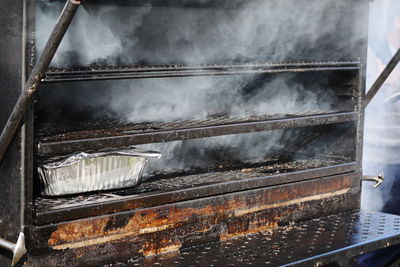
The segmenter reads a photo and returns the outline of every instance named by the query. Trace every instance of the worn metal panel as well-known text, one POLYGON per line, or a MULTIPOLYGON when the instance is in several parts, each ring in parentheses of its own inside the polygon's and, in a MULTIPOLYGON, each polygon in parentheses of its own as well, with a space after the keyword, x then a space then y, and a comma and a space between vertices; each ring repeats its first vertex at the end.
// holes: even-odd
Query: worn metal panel
MULTIPOLYGON (((23 31, 23 1, 3 0, 0 6, 0 37, 0 76, 2 83, 0 89, 0 105, 1 109, 0 116, 0 128, 2 130, 21 91, 23 65, 22 67, 23 31)), ((20 175, 21 161, 20 148, 21 138, 19 133, 14 140, 4 159, 0 164, 0 236, 12 241, 16 241, 21 224, 21 175, 20 175)))
POLYGON ((295 223, 269 231, 261 231, 255 234, 245 236, 222 242, 212 242, 180 250, 179 253, 159 255, 142 259, 130 259, 129 261, 112 264, 108 267, 135 266, 194 266, 208 266, 212 264, 216 266, 304 266, 327 266, 324 264, 336 263, 328 266, 357 266, 357 258, 352 258, 376 249, 400 243, 400 216, 376 212, 352 211, 295 223))
POLYGON ((128 251, 121 251, 113 257, 126 253, 130 255, 147 256, 169 251, 174 251, 184 247, 202 243, 212 240, 225 240, 235 237, 275 228, 279 225, 286 224, 292 221, 308 219, 314 217, 357 208, 359 204, 359 185, 358 181, 359 173, 348 174, 316 179, 293 184, 283 185, 199 199, 150 208, 141 209, 98 217, 88 218, 74 221, 31 228, 29 234, 30 238, 29 242, 32 255, 38 255, 43 251, 73 249, 73 253, 86 254, 93 250, 100 251, 105 248, 113 250, 121 246, 128 251))
POLYGON ((359 186, 358 179, 359 173, 352 173, 298 183, 235 193, 200 199, 151 208, 137 210, 105 216, 84 219, 39 227, 30 228, 30 247, 36 247, 30 252, 31 263, 45 261, 54 264, 98 264, 124 258, 136 258, 174 251, 187 247, 211 241, 225 240, 262 231, 269 231, 283 225, 287 225, 294 221, 303 220, 357 208, 359 203, 359 186))
MULTIPOLYGON (((23 61, 23 29, 24 5, 23 1, 3 0, 0 6, 0 76, 2 83, 0 87, 0 131, 4 127, 15 102, 19 95, 22 87, 22 74, 24 70, 23 61)), ((12 242, 16 242, 23 223, 23 185, 24 185, 20 170, 22 165, 21 160, 21 134, 19 133, 14 139, 8 151, 4 160, 0 164, 0 237, 8 240, 12 242)), ((0 249, 0 266, 7 266, 12 262, 8 259, 10 255, 0 249)))
MULTIPOLYGON (((177 188, 168 191, 164 190, 157 192, 151 192, 147 194, 135 194, 122 197, 117 195, 115 199, 109 198, 103 201, 98 200, 91 203, 84 203, 82 197, 77 197, 76 203, 80 205, 63 205, 61 200, 59 209, 55 206, 51 207, 43 208, 43 201, 37 204, 35 223, 40 225, 100 215, 109 214, 117 212, 149 207, 176 202, 238 191, 246 190, 276 185, 296 182, 355 171, 357 170, 357 162, 339 165, 299 171, 255 178, 253 177, 244 180, 240 180, 225 182, 218 182, 219 178, 212 184, 186 188, 177 188)), ((64 202, 72 202, 70 199, 64 202)))

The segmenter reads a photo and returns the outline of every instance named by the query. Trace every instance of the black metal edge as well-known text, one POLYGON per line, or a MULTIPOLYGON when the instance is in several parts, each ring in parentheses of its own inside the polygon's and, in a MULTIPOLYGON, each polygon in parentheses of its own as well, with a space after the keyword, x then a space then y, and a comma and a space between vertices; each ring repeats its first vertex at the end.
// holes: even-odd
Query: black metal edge
POLYGON ((265 66, 263 67, 256 66, 224 67, 219 68, 213 67, 206 67, 202 69, 198 68, 188 69, 170 69, 160 70, 156 68, 153 71, 151 68, 143 70, 130 69, 117 70, 109 71, 95 70, 79 72, 75 71, 55 72, 47 73, 42 82, 66 82, 100 80, 131 79, 154 78, 182 77, 199 76, 235 75, 246 74, 261 74, 276 73, 299 72, 339 71, 352 71, 360 69, 359 64, 356 64, 348 66, 324 66, 320 67, 308 66, 298 66, 289 64, 276 67, 265 66))
MULTIPOLYGON (((23 69, 22 63, 23 37, 23 10, 24 6, 22 1, 2 0, 0 10, 0 35, 2 39, 0 42, 0 77, 1 81, 0 94, 0 132, 6 124, 9 115, 22 87, 21 73, 23 69)), ((23 223, 23 217, 21 197, 23 193, 23 180, 19 173, 22 166, 21 155, 21 134, 19 131, 11 141, 11 146, 4 158, 0 163, 0 238, 15 242, 17 240, 23 223)), ((5 249, 0 249, 0 266, 7 266, 11 265, 12 253, 7 253, 5 249)))
POLYGON ((356 159, 359 164, 359 168, 362 168, 363 149, 364 129, 364 120, 365 108, 364 103, 366 87, 367 58, 368 46, 368 32, 369 10, 369 5, 366 5, 360 2, 361 7, 356 10, 360 11, 363 15, 363 19, 362 17, 364 27, 363 28, 363 36, 365 36, 362 42, 361 51, 361 65, 359 74, 358 85, 358 92, 359 98, 358 96, 357 110, 360 110, 357 126, 357 139, 356 146, 357 144, 356 153, 356 159))
MULTIPOLYGON (((32 223, 34 214, 33 213, 33 169, 34 161, 33 157, 34 143, 34 114, 33 105, 31 105, 26 114, 21 128, 22 138, 21 150, 22 160, 21 174, 23 185, 22 201, 23 215, 23 224, 28 225, 32 223)), ((26 83, 29 76, 35 63, 35 47, 34 43, 35 21, 35 12, 36 0, 27 1, 25 0, 24 2, 23 35, 23 61, 22 68, 23 66, 22 75, 22 84, 26 83)))
POLYGON ((358 164, 354 162, 334 166, 324 167, 308 170, 297 171, 289 173, 280 174, 239 181, 234 181, 222 183, 209 184, 192 188, 188 188, 179 190, 174 190, 166 192, 159 192, 123 197, 121 199, 108 201, 103 203, 96 203, 41 212, 36 212, 35 224, 40 225, 50 223, 54 223, 88 217, 108 214, 131 209, 145 208, 182 201, 222 194, 285 184, 309 180, 317 178, 326 177, 357 171, 358 164))
POLYGON ((283 265, 281 266, 306 266, 304 267, 313 266, 320 266, 331 263, 343 260, 344 258, 348 258, 361 255, 379 249, 395 245, 400 243, 400 235, 394 235, 372 241, 367 241, 363 242, 353 245, 349 246, 326 253, 315 256, 298 261, 283 265))
POLYGON ((292 128, 312 126, 332 124, 356 121, 359 119, 359 112, 345 112, 341 113, 318 115, 264 121, 239 123, 213 126, 161 131, 155 131, 117 136, 76 140, 72 140, 56 142, 38 142, 38 155, 42 156, 63 155, 70 154, 79 151, 91 151, 109 148, 127 147, 127 146, 152 143, 202 138, 216 136, 274 130, 288 128, 292 128))
POLYGON ((303 68, 326 67, 361 67, 361 61, 308 61, 298 62, 294 61, 292 62, 258 62, 238 63, 216 64, 194 64, 190 65, 178 64, 152 65, 138 65, 126 66, 122 65, 118 66, 86 66, 68 69, 59 68, 49 69, 46 73, 46 75, 71 74, 82 74, 103 73, 138 72, 170 71, 182 70, 184 71, 197 70, 214 70, 247 69, 262 68, 271 69, 294 68, 303 68))

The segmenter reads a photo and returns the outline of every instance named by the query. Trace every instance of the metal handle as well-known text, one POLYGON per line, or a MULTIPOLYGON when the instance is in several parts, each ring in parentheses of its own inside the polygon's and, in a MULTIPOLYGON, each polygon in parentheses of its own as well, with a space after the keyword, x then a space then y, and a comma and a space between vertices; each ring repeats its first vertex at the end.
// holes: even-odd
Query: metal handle
POLYGON ((0 248, 2 248, 11 251, 13 254, 12 262, 12 266, 13 266, 24 256, 26 252, 25 243, 25 238, 23 233, 21 232, 19 236, 16 244, 15 244, 4 239, 0 238, 0 248))
POLYGON ((377 175, 379 176, 364 176, 362 177, 362 181, 373 181, 377 183, 373 186, 373 188, 377 188, 378 187, 383 183, 384 179, 384 173, 382 172, 377 175))

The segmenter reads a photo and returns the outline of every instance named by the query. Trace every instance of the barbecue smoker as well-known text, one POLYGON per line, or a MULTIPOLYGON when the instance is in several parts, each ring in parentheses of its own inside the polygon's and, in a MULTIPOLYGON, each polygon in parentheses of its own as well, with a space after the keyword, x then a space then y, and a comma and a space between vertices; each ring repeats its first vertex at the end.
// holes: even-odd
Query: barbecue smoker
POLYGON ((0 239, 2 265, 19 260, 29 266, 59 266, 116 264, 179 266, 269 264, 323 265, 335 262, 347 264, 358 255, 399 242, 400 217, 376 212, 359 211, 360 199, 363 109, 368 10, 368 1, 358 0, 323 1, 265 0, 198 1, 194 0, 88 1, 66 1, 19 1, 3 0, 1 10, 1 103, 0 124, 3 129, 22 90, 29 89, 17 111, 25 117, 0 163, 1 184, 0 239), (114 175, 108 175, 110 187, 94 188, 72 187, 79 192, 47 191, 39 171, 50 163, 58 162, 78 153, 118 153, 125 149, 160 152, 162 158, 150 158, 136 186, 121 186, 114 175), (67 28, 66 35, 52 60, 52 55, 67 28), (50 34, 62 12, 56 30, 50 34), (31 103, 26 112, 22 106, 31 103))

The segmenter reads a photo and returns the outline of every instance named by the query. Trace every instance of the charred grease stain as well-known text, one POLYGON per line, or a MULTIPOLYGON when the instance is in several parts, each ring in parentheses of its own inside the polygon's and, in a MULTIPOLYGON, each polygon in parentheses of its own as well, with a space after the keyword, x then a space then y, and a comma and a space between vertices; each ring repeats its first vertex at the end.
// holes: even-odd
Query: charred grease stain
POLYGON ((194 233, 199 235, 207 233, 213 226, 217 226, 216 231, 210 235, 219 236, 220 241, 261 231, 267 231, 277 227, 282 217, 290 217, 294 207, 300 211, 306 202, 322 201, 347 194, 354 183, 354 176, 349 175, 302 183, 302 185, 277 187, 244 193, 234 194, 213 198, 180 203, 154 208, 150 208, 131 213, 86 219, 59 225, 51 235, 47 242, 50 247, 57 250, 69 248, 79 248, 107 243, 128 238, 139 244, 140 252, 144 255, 153 255, 179 249, 188 237, 194 233), (275 212, 279 210, 279 215, 275 212))
POLYGON ((104 229, 105 233, 106 232, 119 229, 120 228, 124 228, 128 223, 131 218, 131 216, 127 215, 123 216, 112 216, 107 223, 104 229))

